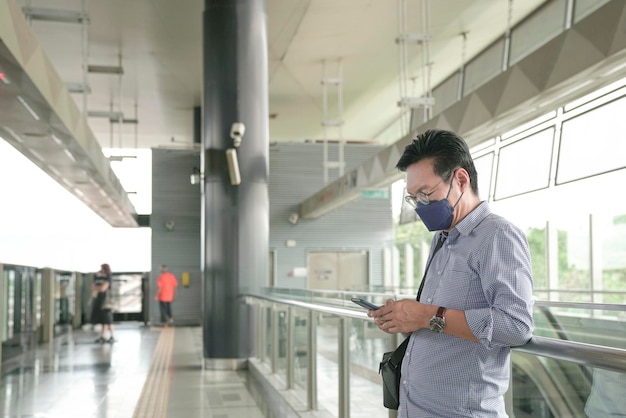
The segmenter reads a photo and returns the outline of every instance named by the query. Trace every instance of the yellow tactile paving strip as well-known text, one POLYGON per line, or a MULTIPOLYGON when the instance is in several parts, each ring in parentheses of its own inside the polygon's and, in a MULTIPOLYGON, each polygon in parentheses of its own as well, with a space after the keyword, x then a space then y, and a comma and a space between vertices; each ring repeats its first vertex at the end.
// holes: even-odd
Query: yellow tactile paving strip
POLYGON ((151 366, 148 375, 144 384, 140 398, 134 413, 133 418, 165 418, 167 415, 167 408, 169 392, 169 370, 171 362, 174 343, 175 328, 164 328, 161 332, 154 354, 151 366))

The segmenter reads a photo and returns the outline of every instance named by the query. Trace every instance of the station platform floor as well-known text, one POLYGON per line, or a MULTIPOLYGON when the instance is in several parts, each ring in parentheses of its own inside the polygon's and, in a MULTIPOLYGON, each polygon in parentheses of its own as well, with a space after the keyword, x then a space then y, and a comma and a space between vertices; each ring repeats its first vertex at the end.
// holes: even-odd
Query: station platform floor
POLYGON ((203 369, 202 342, 201 329, 196 327, 158 328, 145 327, 140 324, 122 324, 115 327, 116 343, 95 343, 100 332, 91 329, 70 331, 56 338, 53 343, 40 345, 36 350, 24 353, 3 364, 0 386, 0 418, 85 418, 89 417, 108 418, 206 417, 219 418, 251 418, 272 416, 267 405, 259 405, 255 399, 259 397, 250 381, 248 371, 212 371, 203 369))

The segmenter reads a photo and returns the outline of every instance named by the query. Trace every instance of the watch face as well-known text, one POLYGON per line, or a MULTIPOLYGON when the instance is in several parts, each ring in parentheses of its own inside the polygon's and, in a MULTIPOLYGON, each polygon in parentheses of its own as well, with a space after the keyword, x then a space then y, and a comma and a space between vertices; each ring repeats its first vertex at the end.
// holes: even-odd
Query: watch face
POLYGON ((431 330, 439 333, 443 332, 445 325, 445 319, 443 318, 438 317, 434 316, 429 322, 429 326, 431 330))

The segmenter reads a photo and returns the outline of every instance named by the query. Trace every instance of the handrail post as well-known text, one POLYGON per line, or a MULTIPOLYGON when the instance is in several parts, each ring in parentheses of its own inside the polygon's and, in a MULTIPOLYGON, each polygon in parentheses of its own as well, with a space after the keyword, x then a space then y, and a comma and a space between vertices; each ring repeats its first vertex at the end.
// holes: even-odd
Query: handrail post
POLYGON ((350 356, 349 339, 349 318, 340 317, 339 355, 338 357, 339 365, 339 409, 338 414, 339 418, 350 418, 350 356))
POLYGON ((279 310, 276 304, 272 304, 271 311, 271 328, 270 332, 271 338, 271 366, 272 374, 277 373, 278 355, 278 338, 279 340, 278 331, 278 320, 279 310))
POLYGON ((293 309, 290 305, 287 309, 287 316, 286 320, 287 326, 287 354, 287 389, 294 389, 295 373, 295 325, 293 311, 293 309))
POLYGON ((308 330, 308 337, 307 348, 308 354, 307 358, 308 362, 307 385, 307 392, 308 410, 317 410, 317 361, 316 356, 317 348, 316 350, 317 342, 317 312, 310 310, 308 316, 309 325, 308 330))
POLYGON ((259 346, 260 344, 259 358, 262 363, 265 362, 266 354, 266 313, 267 309, 264 303, 259 304, 260 309, 259 316, 260 323, 259 332, 259 346))

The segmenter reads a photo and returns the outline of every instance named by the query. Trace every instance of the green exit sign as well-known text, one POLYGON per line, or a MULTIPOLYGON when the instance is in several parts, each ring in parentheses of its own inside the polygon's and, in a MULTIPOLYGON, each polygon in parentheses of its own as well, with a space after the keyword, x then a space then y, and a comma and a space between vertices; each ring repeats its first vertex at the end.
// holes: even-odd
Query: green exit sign
POLYGON ((376 190, 362 190, 361 193, 361 197, 365 199, 388 199, 389 197, 389 190, 387 189, 378 189, 376 190))

